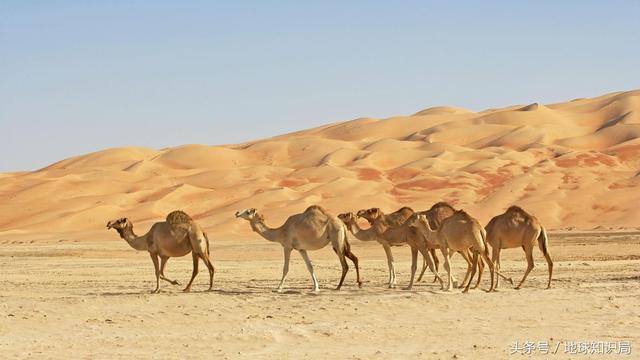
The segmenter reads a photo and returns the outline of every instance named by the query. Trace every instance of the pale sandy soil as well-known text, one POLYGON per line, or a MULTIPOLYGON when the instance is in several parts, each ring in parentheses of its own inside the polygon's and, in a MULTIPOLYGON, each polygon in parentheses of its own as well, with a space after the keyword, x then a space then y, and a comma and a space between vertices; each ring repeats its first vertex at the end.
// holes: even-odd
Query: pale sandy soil
MULTIPOLYGON (((309 294, 310 280, 300 256, 294 254, 286 294, 272 293, 280 277, 282 261, 280 246, 261 240, 235 241, 214 241, 214 258, 217 269, 214 292, 205 293, 207 275, 200 273, 192 294, 183 294, 178 287, 162 284, 162 293, 152 296, 153 276, 152 265, 147 254, 130 249, 122 240, 94 241, 15 241, 5 237, 0 242, 0 350, 3 358, 252 358, 282 359, 361 358, 495 359, 508 358, 510 345, 515 341, 549 341, 552 345, 564 341, 631 341, 634 356, 640 354, 640 233, 601 233, 596 234, 551 234, 551 252, 556 262, 553 290, 543 290, 547 275, 545 262, 539 252, 535 254, 536 266, 523 290, 515 291, 502 282, 500 292, 489 294, 477 289, 465 295, 455 291, 446 293, 430 282, 421 282, 411 291, 385 289, 387 274, 383 251, 379 246, 352 241, 354 252, 362 259, 361 269, 365 284, 360 290, 355 285, 355 274, 350 271, 343 291, 331 290, 338 280, 339 263, 329 248, 311 253, 322 288, 318 295, 309 294)), ((505 273, 519 279, 525 267, 522 251, 515 249, 504 252, 503 268, 505 273)), ((184 282, 190 274, 191 261, 188 257, 170 260, 166 275, 184 282)), ((408 282, 409 249, 395 248, 400 288, 408 282)), ((462 259, 454 256, 455 273, 462 277, 462 259)), ((564 356, 564 346, 554 358, 589 358, 583 355, 564 356)), ((488 278, 481 286, 488 288, 488 278)))

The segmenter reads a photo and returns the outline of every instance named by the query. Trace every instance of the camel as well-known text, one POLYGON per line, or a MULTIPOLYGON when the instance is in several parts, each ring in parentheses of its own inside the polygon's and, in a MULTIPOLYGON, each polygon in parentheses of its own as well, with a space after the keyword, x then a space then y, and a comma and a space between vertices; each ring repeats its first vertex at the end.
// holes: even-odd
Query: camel
POLYGON ((333 249, 337 254, 342 267, 342 275, 336 289, 340 289, 348 271, 348 265, 345 256, 353 262, 356 269, 357 281, 359 288, 362 284, 359 273, 358 258, 351 252, 345 227, 340 220, 330 214, 323 208, 315 205, 307 208, 304 212, 290 216, 280 228, 269 228, 264 222, 264 217, 253 208, 236 212, 235 216, 249 221, 252 230, 267 240, 280 243, 284 251, 284 262, 282 278, 276 290, 281 293, 289 268, 290 252, 295 249, 300 253, 306 264, 308 270, 311 275, 313 284, 313 292, 319 292, 319 287, 311 261, 306 251, 322 249, 330 242, 333 249))
POLYGON ((415 213, 401 225, 391 225, 386 222, 383 212, 377 208, 373 208, 359 213, 370 222, 372 230, 377 233, 378 241, 382 243, 385 248, 389 262, 393 277, 392 282, 395 286, 395 272, 393 266, 393 258, 390 251, 390 246, 395 246, 407 244, 411 247, 412 258, 411 273, 411 277, 409 285, 403 289, 408 290, 412 288, 417 267, 417 256, 419 251, 422 254, 428 266, 443 288, 443 282, 436 271, 422 234, 419 233, 415 227, 411 226, 412 220, 410 220, 418 215, 415 213))
POLYGON ((491 283, 489 291, 492 290, 494 282, 494 267, 488 256, 488 248, 486 244, 486 234, 484 228, 480 225, 478 221, 462 210, 457 210, 454 214, 442 221, 441 227, 437 230, 432 229, 426 216, 418 214, 411 225, 416 227, 431 243, 435 236, 445 260, 445 268, 448 273, 448 280, 447 291, 451 291, 453 279, 451 273, 450 258, 453 251, 464 252, 471 250, 473 254, 473 262, 471 266, 468 266, 463 285, 468 280, 462 293, 467 293, 478 266, 479 255, 483 257, 489 266, 491 277, 491 283))
MULTIPOLYGON (((390 214, 382 214, 385 221, 391 226, 395 226, 402 225, 414 212, 412 208, 404 206, 390 214)), ((434 249, 429 249, 437 273, 440 263, 434 249)), ((427 259, 423 257, 422 264, 422 270, 418 279, 418 281, 422 280, 422 277, 427 269, 427 259)), ((393 262, 393 256, 389 251, 387 254, 387 260, 390 264, 389 269, 389 276, 391 277, 393 262)), ((366 218, 367 211, 372 209, 363 209, 358 211, 357 216, 366 218)), ((393 286, 395 286, 395 267, 393 273, 393 280, 394 278, 393 286)), ((433 281, 434 282, 438 281, 434 276, 433 281)), ((445 204, 450 207, 449 204, 443 203, 445 204)), ((437 204, 433 206, 436 207, 437 204)))
MULTIPOLYGON (((390 214, 385 214, 375 207, 382 215, 386 223, 392 226, 402 225, 414 212, 410 207, 403 207, 398 210, 390 214)), ((390 246, 386 240, 382 239, 375 240, 383 245, 387 258, 389 270, 389 288, 395 288, 397 283, 396 282, 394 261, 390 246)), ((375 231, 371 230, 370 232, 353 226, 349 227, 349 224, 348 227, 355 237, 361 239, 352 231, 367 231, 368 233, 363 233, 359 236, 364 237, 369 239, 361 241, 369 241, 374 240, 371 236, 375 236, 375 231)), ((368 220, 371 225, 371 221, 367 217, 367 212, 373 210, 371 209, 362 209, 357 212, 356 220, 357 222, 357 218, 362 217, 368 220)), ((438 271, 439 262, 433 249, 429 249, 431 255, 433 259, 436 272, 438 271)), ((423 257, 423 268, 421 272, 423 274, 428 266, 427 265, 427 259, 423 257)), ((349 213, 345 213, 345 218, 347 217, 349 213)), ((434 276, 434 282, 438 280, 434 276)))
MULTIPOLYGON (((534 267, 533 252, 536 241, 547 262, 549 275, 548 278, 547 290, 551 287, 551 283, 553 268, 553 263, 548 250, 548 239, 545 228, 539 223, 538 219, 521 208, 517 206, 510 206, 506 212, 491 219, 486 228, 488 242, 492 248, 492 261, 498 271, 500 268, 500 255, 501 249, 505 249, 522 247, 526 255, 527 263, 527 267, 522 279, 515 289, 520 289, 531 271, 534 267)), ((494 290, 498 288, 498 280, 497 278, 494 290)))
POLYGON ((208 238, 206 234, 195 221, 184 212, 177 210, 167 215, 166 221, 153 224, 150 230, 144 235, 138 237, 134 232, 132 223, 127 217, 107 222, 107 229, 115 229, 124 240, 133 248, 140 251, 147 250, 154 264, 156 279, 156 288, 151 293, 159 293, 159 280, 161 279, 175 285, 179 285, 178 281, 168 279, 164 274, 164 269, 169 257, 182 257, 192 252, 193 268, 191 279, 183 291, 188 293, 198 272, 198 263, 201 258, 209 270, 209 287, 207 291, 212 289, 215 269, 210 260, 210 247, 208 238), (160 265, 157 259, 160 258, 160 265))
MULTIPOLYGON (((449 203, 445 202, 438 202, 432 206, 429 210, 419 212, 420 215, 425 215, 427 218, 432 229, 437 230, 440 226, 443 220, 454 214, 455 210, 449 203)), ((438 259, 435 253, 435 249, 431 248, 429 249, 434 260, 435 266, 437 272, 439 263, 438 259)), ((423 261, 423 266, 420 274, 417 281, 420 282, 427 268, 426 261, 423 261)), ((467 260, 470 262, 469 258, 462 256, 467 260)), ((434 277, 434 283, 436 280, 434 277)))

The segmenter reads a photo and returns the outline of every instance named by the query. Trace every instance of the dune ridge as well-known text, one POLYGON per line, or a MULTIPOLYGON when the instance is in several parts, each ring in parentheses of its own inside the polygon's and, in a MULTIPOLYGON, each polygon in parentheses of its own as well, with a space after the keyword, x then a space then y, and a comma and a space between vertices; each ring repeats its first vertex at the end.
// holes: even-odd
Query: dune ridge
POLYGON ((640 224, 640 90, 635 90, 553 104, 534 103, 476 112, 450 107, 430 108, 411 115, 380 119, 363 118, 236 145, 185 145, 159 150, 135 147, 109 149, 60 161, 37 171, 0 174, 0 236, 12 236, 18 233, 51 233, 57 236, 90 237, 100 233, 108 219, 124 216, 131 218, 141 233, 150 222, 161 220, 172 209, 186 210, 213 235, 222 238, 243 238, 251 235, 249 227, 233 218, 234 211, 246 207, 261 208, 272 226, 279 226, 288 214, 300 211, 312 204, 319 204, 336 213, 371 206, 392 210, 404 205, 424 210, 442 199, 465 209, 484 222, 514 203, 536 215, 548 229, 638 228, 640 224))

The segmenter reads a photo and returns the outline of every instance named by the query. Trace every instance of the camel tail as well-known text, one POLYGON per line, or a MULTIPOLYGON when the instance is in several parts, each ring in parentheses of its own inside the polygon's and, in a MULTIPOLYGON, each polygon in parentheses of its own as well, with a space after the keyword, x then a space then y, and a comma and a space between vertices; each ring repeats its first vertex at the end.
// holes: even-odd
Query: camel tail
POLYGON ((485 229, 481 227, 480 228, 480 232, 482 240, 484 247, 484 255, 489 256, 489 249, 487 239, 487 234, 485 229))
POLYGON ((548 256, 549 255, 548 250, 548 239, 546 231, 544 227, 541 227, 541 231, 537 239, 541 250, 542 250, 543 254, 548 256))
POLYGON ((206 251, 207 255, 210 255, 210 243, 207 235, 206 232, 203 232, 204 238, 205 236, 206 244, 206 251))

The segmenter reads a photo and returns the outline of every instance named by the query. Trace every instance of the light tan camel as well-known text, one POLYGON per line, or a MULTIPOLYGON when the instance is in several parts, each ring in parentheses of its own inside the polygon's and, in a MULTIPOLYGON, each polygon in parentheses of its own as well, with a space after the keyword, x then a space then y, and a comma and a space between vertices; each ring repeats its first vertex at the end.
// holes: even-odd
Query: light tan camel
MULTIPOLYGON (((553 269, 553 263, 548 250, 548 239, 545 228, 539 223, 537 218, 529 214, 524 210, 517 206, 510 206, 506 212, 493 218, 486 226, 487 240, 492 248, 492 260, 497 270, 500 270, 500 255, 501 249, 515 248, 522 247, 525 251, 527 262, 527 268, 521 281, 515 289, 520 289, 529 274, 534 267, 533 250, 537 242, 547 262, 549 275, 547 289, 550 288, 553 269)), ((495 289, 498 287, 498 279, 496 279, 495 289)))
POLYGON ((437 231, 431 228, 428 220, 425 215, 418 215, 412 225, 417 227, 420 232, 431 242, 435 236, 445 260, 445 268, 448 273, 448 283, 447 290, 451 290, 453 281, 451 272, 450 259, 453 251, 464 252, 471 250, 473 254, 473 261, 472 266, 468 266, 463 285, 468 277, 468 281, 465 286, 464 293, 468 292, 470 284, 478 266, 478 259, 481 255, 489 265, 491 276, 491 283, 489 291, 493 288, 494 276, 494 267, 488 256, 488 248, 486 244, 486 236, 484 228, 480 225, 478 221, 462 210, 457 210, 453 215, 445 219, 437 231))
MULTIPOLYGON (((407 207, 403 207, 390 214, 384 214, 379 208, 362 209, 357 212, 356 221, 354 223, 357 228, 353 226, 349 227, 351 232, 355 235, 354 231, 364 231, 360 236, 369 239, 361 241, 370 241, 374 240, 382 244, 387 258, 389 271, 389 288, 395 288, 397 284, 396 279, 394 261, 393 255, 389 246, 397 246, 395 245, 389 245, 388 241, 379 237, 375 240, 376 232, 371 228, 364 230, 359 227, 357 223, 357 218, 362 217, 366 219, 371 225, 371 220, 369 219, 367 214, 374 209, 379 212, 385 221, 390 226, 396 226, 401 225, 414 213, 413 209, 407 207)), ((434 249, 429 249, 431 256, 432 256, 436 272, 437 272, 439 263, 436 255, 434 249)), ((423 257, 423 274, 427 267, 427 259, 423 257)), ((434 282, 437 280, 434 276, 434 282)), ((356 237, 360 239, 357 235, 356 237)))
POLYGON ((185 213, 178 210, 169 214, 164 222, 158 222, 152 225, 151 229, 144 235, 138 236, 134 233, 132 222, 126 218, 109 221, 106 229, 115 229, 124 240, 135 250, 148 251, 154 264, 156 279, 156 287, 153 293, 159 292, 159 278, 174 285, 180 285, 177 281, 166 278, 164 274, 164 269, 169 258, 185 256, 191 252, 193 259, 193 269, 191 279, 183 291, 188 292, 198 272, 198 260, 202 259, 209 271, 210 279, 208 291, 212 289, 215 269, 210 260, 210 246, 206 233, 185 213), (160 265, 157 259, 160 258, 160 265))
MULTIPOLYGON (((427 218, 432 229, 437 230, 440 226, 443 220, 454 214, 455 210, 451 205, 446 202, 438 202, 433 205, 429 210, 419 212, 420 215, 425 215, 427 218)), ((435 266, 437 271, 439 266, 439 262, 434 248, 429 248, 430 252, 434 260, 435 266)), ((417 280, 419 282, 421 281, 425 272, 427 268, 427 264, 425 259, 420 275, 417 280)), ((465 256, 465 260, 468 260, 470 264, 470 258, 466 257, 465 256)), ((434 277, 434 283, 436 280, 434 277)))
MULTIPOLYGON (((373 208, 359 213, 370 222, 372 228, 382 240, 386 251, 391 246, 395 246, 407 244, 411 247, 412 260, 411 271, 411 277, 409 285, 404 290, 410 290, 413 286, 417 264, 417 257, 419 251, 426 261, 429 268, 434 273, 442 288, 444 283, 436 271, 423 236, 415 227, 411 226, 412 220, 418 214, 414 214, 402 224, 392 226, 387 223, 381 210, 377 208, 373 208)), ((393 281, 395 284, 395 270, 393 274, 394 278, 393 281)), ((391 263, 393 261, 391 256, 391 263)), ((390 255, 390 250, 388 256, 390 255)))
MULTIPOLYGON (((446 202, 438 202, 432 206, 429 210, 419 212, 420 215, 425 215, 431 228, 436 231, 444 220, 454 214, 456 210, 451 205, 446 202)), ((472 288, 473 289, 477 288, 481 281, 484 265, 482 258, 477 259, 479 263, 478 270, 478 279, 476 283, 472 288)), ((467 263, 468 268, 472 266, 472 254, 469 250, 465 252, 458 252, 464 258, 467 263)), ((440 249, 438 244, 434 239, 434 242, 427 241, 427 247, 432 251, 432 256, 434 256, 435 249, 440 249)), ((422 278, 427 266, 425 261, 420 275, 417 281, 421 281, 422 278)), ((497 274, 513 285, 513 280, 499 273, 497 274)), ((460 288, 464 287, 467 280, 466 278, 459 285, 460 288)), ((436 264, 436 271, 438 268, 436 258, 433 260, 436 264)), ((458 282, 454 279, 454 284, 458 282)), ((466 275, 470 275, 468 271, 466 275)), ((434 283, 436 280, 434 277, 434 283)))
POLYGON ((290 216, 280 228, 270 228, 265 225, 263 216, 252 208, 236 212, 235 216, 249 221, 252 229, 268 241, 277 242, 281 244, 284 250, 284 258, 283 275, 276 291, 281 292, 289 269, 290 252, 295 249, 300 253, 312 278, 314 292, 320 291, 311 261, 308 256, 307 251, 320 249, 331 243, 333 249, 338 256, 342 267, 342 275, 336 290, 340 290, 348 270, 348 266, 345 257, 351 259, 355 266, 358 286, 361 286, 359 272, 358 259, 350 250, 345 227, 340 220, 330 214, 324 209, 318 206, 310 206, 304 212, 290 216))

